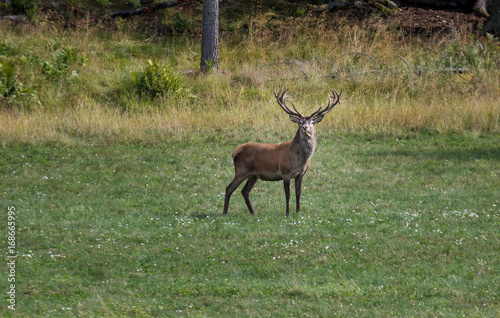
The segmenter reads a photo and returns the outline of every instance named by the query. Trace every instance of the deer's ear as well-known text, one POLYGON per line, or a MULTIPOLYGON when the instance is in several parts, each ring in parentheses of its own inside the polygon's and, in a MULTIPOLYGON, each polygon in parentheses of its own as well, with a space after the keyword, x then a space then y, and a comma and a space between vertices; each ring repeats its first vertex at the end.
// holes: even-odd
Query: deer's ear
POLYGON ((316 117, 313 121, 314 124, 316 124, 320 122, 321 122, 321 120, 325 117, 323 116, 318 116, 320 117, 316 117))
POLYGON ((290 118, 292 122, 299 124, 300 123, 300 119, 292 115, 289 115, 290 118))

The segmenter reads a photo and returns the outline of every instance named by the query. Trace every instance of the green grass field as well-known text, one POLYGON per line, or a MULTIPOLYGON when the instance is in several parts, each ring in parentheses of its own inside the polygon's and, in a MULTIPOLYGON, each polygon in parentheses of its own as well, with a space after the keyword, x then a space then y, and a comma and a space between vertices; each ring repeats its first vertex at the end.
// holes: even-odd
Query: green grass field
MULTIPOLYGON (((232 198, 228 217, 222 216, 223 193, 233 174, 230 152, 241 140, 226 137, 223 141, 167 142, 160 146, 133 144, 70 146, 17 145, 3 148, 0 157, 0 204, 5 225, 8 207, 15 206, 17 221, 16 311, 7 309, 7 268, 3 262, 1 316, 100 317, 105 316, 168 317, 263 316, 276 317, 386 316, 411 317, 497 317, 500 313, 499 203, 500 193, 498 136, 414 134, 401 138, 391 137, 377 138, 372 135, 336 135, 322 132, 319 124, 318 149, 304 182, 302 214, 285 218, 282 182, 259 182, 252 194, 256 217, 249 214, 239 193, 232 198)), ((2 234, 2 246, 6 246, 6 236, 2 234)))

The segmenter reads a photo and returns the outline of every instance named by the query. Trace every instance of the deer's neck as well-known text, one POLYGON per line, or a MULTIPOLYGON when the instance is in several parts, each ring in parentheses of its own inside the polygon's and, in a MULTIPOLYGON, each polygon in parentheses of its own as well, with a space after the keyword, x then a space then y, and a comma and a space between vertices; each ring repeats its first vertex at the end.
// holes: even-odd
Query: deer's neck
POLYGON ((292 145, 295 151, 300 154, 300 156, 304 162, 309 160, 313 155, 315 151, 316 145, 316 134, 313 130, 310 136, 300 131, 300 127, 293 140, 292 145))

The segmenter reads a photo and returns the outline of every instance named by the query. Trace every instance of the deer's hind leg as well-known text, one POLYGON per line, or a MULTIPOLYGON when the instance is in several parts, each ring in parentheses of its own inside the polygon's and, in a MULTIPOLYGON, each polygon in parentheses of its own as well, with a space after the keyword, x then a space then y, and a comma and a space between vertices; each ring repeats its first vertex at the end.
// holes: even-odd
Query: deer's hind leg
POLYGON ((225 198, 223 213, 225 216, 228 212, 230 198, 232 194, 238 187, 248 176, 249 175, 240 175, 236 174, 232 182, 226 187, 225 198))
POLYGON ((253 215, 255 214, 249 198, 249 195, 254 186, 258 180, 258 177, 254 175, 253 175, 249 177, 242 191, 241 192, 244 198, 246 204, 251 214, 253 215))

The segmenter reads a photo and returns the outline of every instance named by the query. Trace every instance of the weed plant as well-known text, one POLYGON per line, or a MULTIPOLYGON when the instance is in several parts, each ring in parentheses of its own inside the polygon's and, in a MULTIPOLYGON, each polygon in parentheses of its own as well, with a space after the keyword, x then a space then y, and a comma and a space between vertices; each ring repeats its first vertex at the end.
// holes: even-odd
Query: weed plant
POLYGON ((15 68, 13 64, 6 61, 4 62, 0 62, 0 95, 3 95, 4 99, 15 94, 15 93, 19 91, 18 75, 15 68))
POLYGON ((148 95, 151 97, 167 96, 169 94, 180 94, 185 85, 183 77, 171 67, 166 65, 162 65, 157 61, 148 60, 147 65, 139 71, 131 73, 137 94, 141 95, 148 95))

